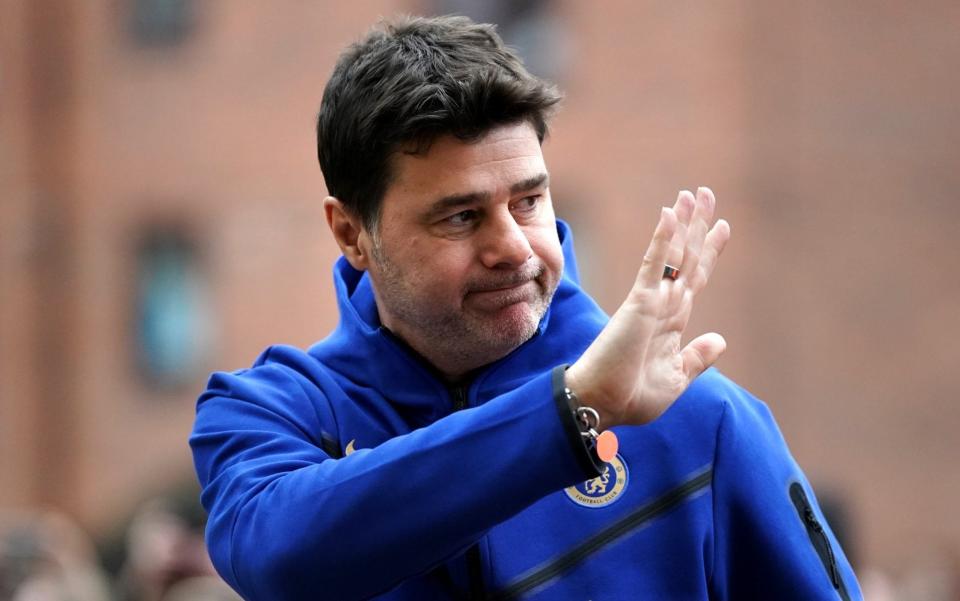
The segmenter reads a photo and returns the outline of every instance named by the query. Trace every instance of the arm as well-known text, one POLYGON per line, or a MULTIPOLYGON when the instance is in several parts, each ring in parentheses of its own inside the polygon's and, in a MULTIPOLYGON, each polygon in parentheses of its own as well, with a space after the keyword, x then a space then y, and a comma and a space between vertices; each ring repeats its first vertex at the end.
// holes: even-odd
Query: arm
POLYGON ((718 599, 742 599, 823 600, 846 601, 863 599, 851 567, 824 518, 808 481, 792 457, 772 416, 766 406, 742 389, 727 382, 728 399, 718 432, 713 484, 715 529, 714 568, 711 586, 718 599))
MULTIPOLYGON (((391 439, 380 446, 336 460, 323 452, 319 432, 334 429, 322 413, 329 403, 321 391, 292 372, 267 364, 240 376, 216 375, 200 400, 192 447, 208 513, 208 548, 221 575, 249 599, 313 598, 320 589, 339 599, 359 598, 382 592, 456 555, 492 527, 545 495, 592 476, 562 423, 548 373, 482 406, 454 414, 417 431, 391 439)), ((724 221, 707 230, 713 211, 713 194, 702 188, 696 198, 682 192, 674 209, 665 209, 635 284, 626 302, 580 360, 568 372, 567 384, 602 415, 604 428, 620 423, 646 423, 664 411, 722 351, 724 341, 717 335, 700 336, 681 351, 678 344, 691 310, 693 297, 704 286, 730 232, 724 221), (660 278, 667 258, 681 266, 680 279, 665 281, 660 278)))
POLYGON ((210 552, 221 575, 248 599, 314 599, 318 590, 336 599, 363 598, 383 592, 461 552, 489 529, 546 494, 590 477, 562 425, 549 372, 477 408, 457 412, 429 426, 336 460, 322 451, 318 432, 333 430, 321 391, 290 369, 268 363, 240 375, 216 374, 199 403, 196 425, 191 441, 198 473, 204 487, 203 502, 210 515, 207 535, 210 552))

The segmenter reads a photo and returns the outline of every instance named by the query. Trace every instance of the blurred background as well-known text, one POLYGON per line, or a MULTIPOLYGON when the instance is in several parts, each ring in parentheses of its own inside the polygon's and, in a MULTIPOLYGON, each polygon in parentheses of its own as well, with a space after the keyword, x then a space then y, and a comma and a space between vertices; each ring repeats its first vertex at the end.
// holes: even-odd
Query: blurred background
POLYGON ((960 4, 949 0, 799 3, 782 0, 734 0, 719 2, 524 0, 408 0, 348 2, 185 0, 0 0, 0 599, 54 599, 58 585, 81 599, 231 599, 213 581, 200 536, 203 524, 187 441, 197 396, 211 370, 243 368, 272 342, 305 346, 325 336, 337 320, 330 274, 337 250, 322 217, 324 183, 315 158, 314 120, 324 85, 339 51, 384 15, 461 13, 494 23, 536 73, 558 83, 567 96, 545 148, 557 212, 574 226, 585 287, 611 312, 630 286, 658 212, 682 188, 711 185, 735 234, 689 331, 720 330, 730 344, 719 368, 768 402, 841 537, 871 599, 960 599, 960 447, 956 376, 960 351, 960 202, 960 78, 960 4))

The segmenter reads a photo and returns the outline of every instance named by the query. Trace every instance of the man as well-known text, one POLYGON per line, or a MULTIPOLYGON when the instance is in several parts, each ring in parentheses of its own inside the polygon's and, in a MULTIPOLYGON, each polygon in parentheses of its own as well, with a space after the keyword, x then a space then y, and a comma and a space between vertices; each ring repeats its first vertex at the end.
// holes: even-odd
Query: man
POLYGON ((318 122, 318 154, 330 196, 323 202, 328 224, 343 253, 333 272, 342 320, 332 335, 305 351, 279 346, 269 348, 250 370, 214 374, 200 401, 191 443, 209 517, 207 541, 220 574, 247 599, 849 599, 861 596, 853 574, 766 407, 710 367, 725 347, 719 334, 705 334, 680 348, 694 297, 705 285, 730 232, 724 221, 713 223, 714 199, 709 189, 680 193, 674 207, 664 209, 627 300, 609 320, 578 286, 570 229, 554 217, 541 145, 558 94, 528 73, 489 26, 449 18, 402 20, 373 32, 343 54, 325 91, 318 122))

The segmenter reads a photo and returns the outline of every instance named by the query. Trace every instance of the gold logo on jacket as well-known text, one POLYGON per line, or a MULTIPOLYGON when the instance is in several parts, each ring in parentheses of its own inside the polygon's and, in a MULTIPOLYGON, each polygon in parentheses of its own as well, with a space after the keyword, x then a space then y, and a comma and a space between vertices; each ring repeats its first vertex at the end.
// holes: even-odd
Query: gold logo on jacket
POLYGON ((566 495, 574 502, 580 505, 593 508, 606 506, 612 503, 620 497, 626 488, 629 478, 627 468, 621 457, 617 455, 608 463, 600 476, 571 487, 565 489, 566 495))

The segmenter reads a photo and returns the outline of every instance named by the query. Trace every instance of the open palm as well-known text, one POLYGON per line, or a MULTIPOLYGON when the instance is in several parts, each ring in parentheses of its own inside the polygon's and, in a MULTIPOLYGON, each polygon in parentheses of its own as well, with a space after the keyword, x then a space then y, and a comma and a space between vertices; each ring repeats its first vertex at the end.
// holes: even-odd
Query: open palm
POLYGON ((579 360, 567 372, 567 386, 576 392, 582 404, 598 410, 603 428, 619 424, 642 424, 652 421, 666 410, 696 377, 716 361, 725 348, 725 340, 717 333, 704 334, 681 346, 684 331, 689 320, 695 297, 705 286, 730 235, 729 225, 721 219, 711 227, 715 206, 714 194, 707 188, 698 188, 696 196, 686 191, 680 193, 673 208, 664 208, 630 293, 598 337, 579 360), (666 264, 679 267, 679 276, 675 280, 663 277, 666 264))

